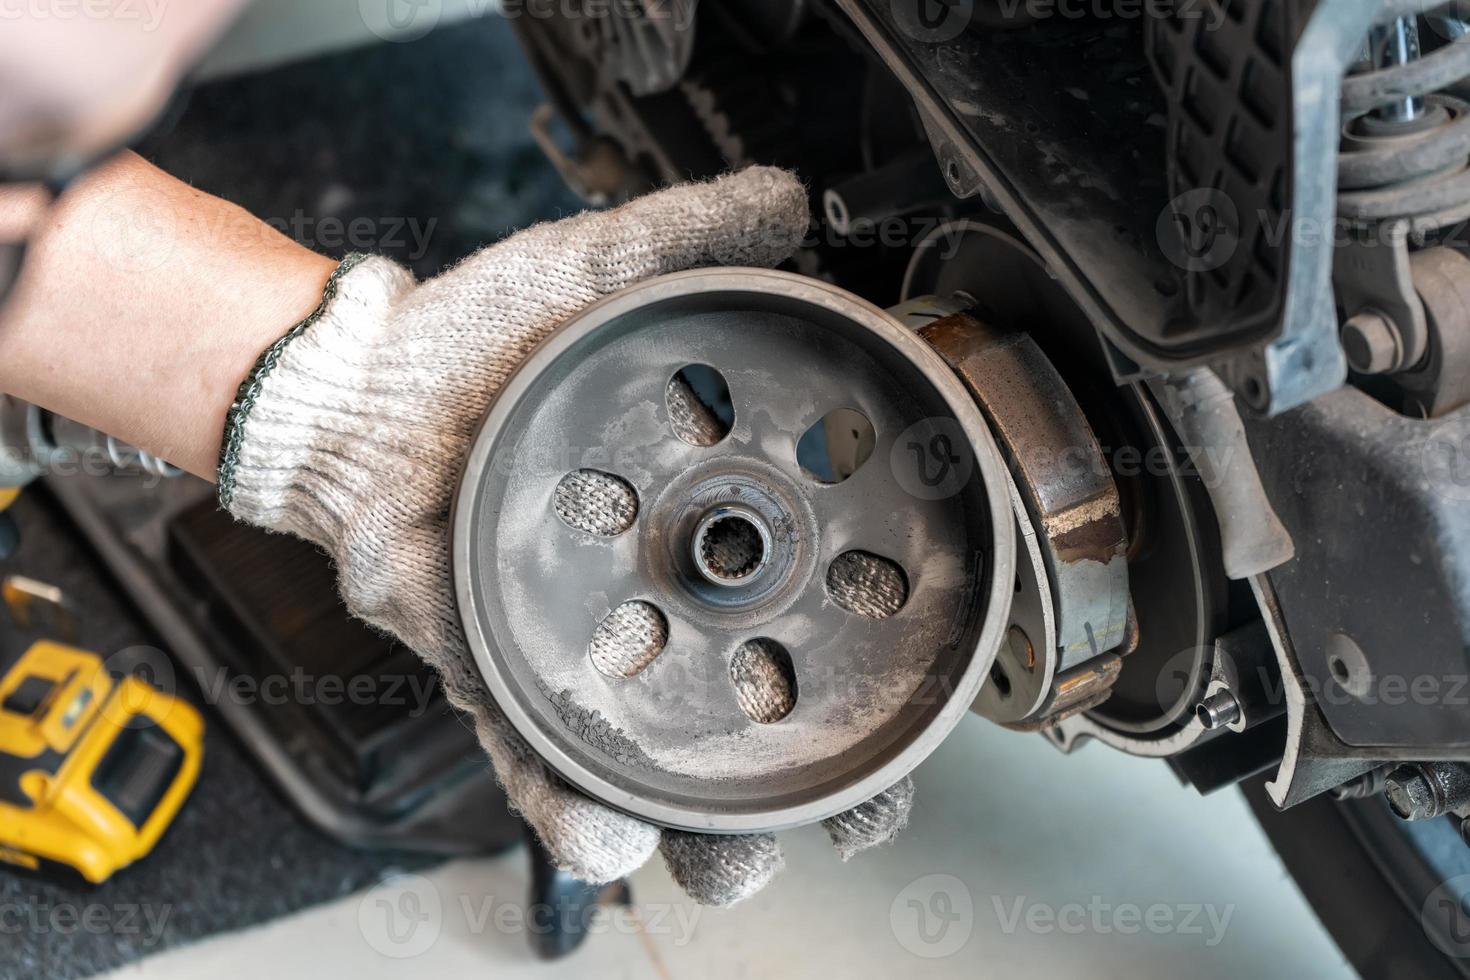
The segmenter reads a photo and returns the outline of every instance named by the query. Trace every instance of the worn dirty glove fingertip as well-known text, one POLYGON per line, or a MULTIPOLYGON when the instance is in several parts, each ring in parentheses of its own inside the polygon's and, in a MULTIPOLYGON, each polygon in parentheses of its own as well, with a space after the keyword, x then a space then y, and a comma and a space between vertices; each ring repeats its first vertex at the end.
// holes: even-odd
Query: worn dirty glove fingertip
POLYGON ((910 778, 906 777, 898 783, 864 803, 823 821, 823 826, 842 860, 846 861, 865 850, 893 841, 907 825, 914 801, 914 784, 910 778))
POLYGON ((716 244, 714 259, 718 264, 768 267, 775 265, 793 255, 807 234, 811 221, 807 190, 792 171, 770 166, 755 166, 720 177, 706 186, 706 192, 719 200, 729 223, 716 244))
POLYGON ((665 830, 660 847, 667 866, 676 883, 695 901, 704 906, 727 907, 747 898, 764 888, 784 867, 784 856, 774 834, 740 835, 712 835, 665 830))

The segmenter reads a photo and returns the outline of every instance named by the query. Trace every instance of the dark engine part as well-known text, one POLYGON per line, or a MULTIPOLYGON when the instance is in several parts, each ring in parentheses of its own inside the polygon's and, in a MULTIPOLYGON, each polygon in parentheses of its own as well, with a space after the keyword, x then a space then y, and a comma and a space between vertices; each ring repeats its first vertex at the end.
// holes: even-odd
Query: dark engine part
MULTIPOLYGON (((1123 668, 1111 682, 1111 697, 1091 709, 1088 716, 1107 720, 1098 730, 1151 742, 1166 738, 1188 722, 1208 683, 1212 642, 1232 624, 1230 586, 1216 558, 1221 546, 1207 491, 1147 385, 1112 385, 1103 345, 1083 314, 1032 250, 992 227, 971 221, 942 226, 917 250, 905 277, 905 297, 925 293, 966 295, 974 301, 974 311, 990 325, 1027 334, 1064 382, 1085 423, 1095 435, 1101 459, 1082 468, 1100 470, 1117 488, 1125 528, 1130 634, 1122 643, 1123 668), (1171 683, 1159 684, 1154 678, 1167 675, 1171 683)), ((1069 444, 1042 458, 1055 470, 1058 460, 1081 459, 1069 444)), ((1092 728, 1087 718, 1073 717, 1062 728, 1092 728)))
POLYGON ((662 184, 712 176, 727 169, 759 163, 792 167, 810 184, 813 213, 824 213, 829 188, 837 199, 829 204, 839 220, 817 227, 794 262, 798 271, 837 282, 883 307, 893 302, 915 238, 967 207, 947 192, 912 101, 869 51, 845 17, 825 2, 781 3, 745 0, 739 3, 701 4, 693 21, 694 55, 679 82, 664 91, 640 96, 626 85, 606 82, 600 68, 581 54, 572 38, 579 30, 577 18, 520 18, 512 22, 548 97, 531 124, 539 143, 572 189, 591 204, 611 203, 662 184), (889 175, 876 184, 867 179, 877 171, 889 175))
MULTIPOLYGON (((1260 410, 1277 410, 1339 385, 1344 374, 1322 268, 1329 253, 1311 257, 1288 236, 1267 242, 1266 226, 1281 230, 1281 216, 1310 206, 1326 213, 1331 202, 1289 166, 1295 105, 1287 63, 1308 18, 1282 2, 1212 6, 1208 23, 1199 15, 1105 21, 1055 18, 1004 34, 959 28, 918 30, 901 15, 906 6, 856 0, 841 3, 916 100, 953 191, 963 197, 984 193, 1021 230, 1107 338, 1118 377, 1205 363, 1228 366, 1221 373, 1260 410)), ((1336 149, 1323 134, 1319 155, 1336 149)))
MULTIPOLYGON (((963 200, 1003 214, 1060 280, 1108 343, 1109 367, 1119 379, 1209 363, 1254 411, 1272 415, 1341 385, 1346 370, 1329 280, 1349 250, 1334 248, 1337 213, 1354 222, 1406 217, 1420 238, 1456 215, 1463 202, 1464 123, 1455 96, 1430 93, 1460 78, 1460 40, 1416 60, 1417 49, 1394 60, 1381 27, 1377 57, 1344 87, 1342 128, 1331 98, 1377 15, 1402 24, 1364 0, 1299 5, 1268 0, 1110 20, 1069 17, 1036 18, 975 3, 940 5, 938 19, 919 17, 918 5, 842 0, 800 5, 778 19, 765 3, 699 7, 689 65, 677 82, 654 90, 610 83, 575 41, 590 31, 578 17, 517 25, 574 143, 564 151, 549 134, 551 109, 540 117, 541 141, 572 184, 590 200, 610 200, 650 185, 758 161, 794 165, 828 196, 828 237, 844 238, 846 190, 862 199, 880 186, 866 180, 882 168, 915 174, 914 142, 931 148, 937 173, 953 198, 934 201, 933 178, 887 181, 893 214, 963 214, 963 200), (1422 102, 1420 115, 1380 123, 1384 99, 1422 102), (1332 170, 1342 142, 1342 195, 1320 176, 1332 170), (739 25, 754 21, 780 27, 754 31, 739 25), (838 77, 865 80, 858 85, 831 86, 838 77), (1433 190, 1420 177, 1437 166, 1433 190)), ((864 284, 874 281, 872 265, 845 276, 829 240, 804 253, 802 269, 864 284)), ((1421 315, 1403 325, 1405 368, 1420 362, 1421 315)), ((1356 326, 1348 351, 1365 349, 1356 326)))
MULTIPOLYGON (((1462 39, 1420 58, 1412 19, 1358 0, 1303 4, 1268 1, 1214 5, 1176 5, 1132 19, 1053 18, 998 34, 970 2, 945 6, 944 18, 916 18, 914 5, 842 0, 841 5, 913 96, 951 188, 959 197, 981 196, 1016 224, 1109 342, 1112 367, 1119 378, 1209 363, 1253 411, 1272 415, 1340 386, 1346 372, 1328 280, 1349 250, 1337 246, 1337 224, 1400 220, 1417 240, 1465 217, 1467 140, 1460 99, 1436 92, 1465 76, 1462 39), (1374 31, 1370 60, 1343 87, 1341 134, 1330 94, 1355 62, 1375 18, 1387 18, 1374 31), (1322 176, 1332 171, 1342 142, 1339 196, 1322 176)), ((1423 316, 1404 325, 1405 369, 1420 361, 1423 316)), ((1415 402, 1443 408, 1443 397, 1415 402)))
POLYGON ((1464 303, 1467 261, 1460 235, 1470 214, 1470 105, 1455 95, 1470 74, 1470 40, 1459 21, 1428 18, 1448 40, 1423 57, 1418 19, 1407 15, 1375 27, 1369 36, 1367 61, 1343 82, 1343 150, 1338 163, 1338 210, 1347 232, 1336 253, 1334 280, 1343 317, 1342 341, 1350 367, 1362 377, 1360 382, 1382 400, 1412 417, 1438 417, 1470 402, 1469 312, 1464 303))
MULTIPOLYGON (((804 5, 781 34, 754 43, 705 4, 687 72, 656 104, 623 86, 598 87, 557 41, 568 25, 526 24, 520 29, 580 147, 608 146, 646 184, 754 162, 793 165, 811 182, 819 225, 795 265, 887 305, 897 278, 904 298, 953 297, 988 330, 1019 331, 1062 380, 1115 484, 1127 538, 1128 634, 1112 653, 1070 667, 1045 644, 1004 644, 990 680, 1003 675, 1011 700, 983 694, 977 709, 1007 724, 1038 729, 1066 749, 1090 737, 1137 754, 1165 757, 1193 784, 1207 790, 1280 765, 1271 795, 1282 806, 1372 775, 1392 761, 1454 758, 1464 717, 1449 704, 1427 714, 1358 697, 1330 698, 1345 670, 1378 679, 1399 670, 1403 636, 1414 635, 1414 668, 1438 675, 1464 671, 1468 599, 1456 590, 1468 464, 1457 418, 1470 395, 1468 260, 1448 232, 1464 207, 1467 139, 1455 85, 1464 75, 1464 24, 1441 17, 1421 47, 1412 12, 1353 0, 1298 4, 1262 1, 1127 19, 1008 17, 992 4, 942 4, 917 20, 907 4, 841 0, 804 5), (890 220, 905 222, 907 241, 876 248, 845 248, 890 220)), ((1042 546, 1033 557, 1050 585, 1056 574, 1042 546)), ((1044 526, 1034 501, 1021 521, 1025 531, 1044 526)))
POLYGON ((1465 650, 1470 647, 1470 617, 1466 613, 1464 587, 1470 572, 1470 408, 1433 420, 1406 419, 1357 389, 1346 388, 1273 420, 1250 423, 1251 439, 1266 484, 1282 518, 1297 541, 1322 542, 1270 573, 1301 672, 1317 695, 1317 705, 1338 737, 1378 759, 1452 757, 1470 752, 1470 691, 1456 692, 1446 688, 1465 675, 1465 650), (1399 601, 1384 601, 1390 589, 1399 601))
MULTIPOLYGON (((1222 545, 1210 497, 1166 410, 1146 384, 1114 384, 1115 355, 1052 265, 1013 237, 1017 227, 996 213, 991 196, 957 199, 945 156, 935 158, 922 101, 916 105, 841 12, 816 3, 798 29, 770 50, 748 50, 738 75, 725 68, 736 43, 717 28, 708 7, 701 9, 695 55, 678 90, 687 93, 704 138, 658 139, 646 123, 655 117, 666 133, 687 108, 585 84, 592 69, 565 58, 558 41, 569 25, 521 24, 522 37, 539 61, 555 104, 589 135, 580 145, 613 145, 622 159, 669 164, 642 168, 642 179, 654 181, 708 173, 711 148, 720 166, 755 162, 794 165, 813 184, 815 211, 828 219, 796 260, 798 270, 832 279, 886 306, 901 279, 901 296, 964 297, 989 328, 1020 332, 1055 369, 1083 424, 1096 434, 1096 465, 1116 488, 1126 538, 1124 559, 1132 602, 1116 606, 1118 617, 1078 618, 1098 630, 1071 661, 1059 655, 1054 637, 1004 644, 991 680, 1009 685, 1010 698, 977 709, 1009 724, 1041 730, 1070 746, 1078 735, 1102 736, 1133 751, 1163 755, 1212 737, 1193 718, 1215 671, 1217 639, 1259 617, 1246 585, 1230 583, 1219 561, 1222 545), (822 107, 835 75, 851 79, 841 108, 824 120, 822 132, 839 134, 816 142, 801 126, 771 124, 822 107), (906 236, 893 247, 860 236, 900 220, 906 236), (759 97, 773 82, 782 95, 776 101, 759 97), (792 66, 822 67, 824 76, 792 66)), ((1141 58, 1117 39, 1105 52, 1137 67, 1141 85, 1153 85, 1141 58)), ((1030 538, 1042 546, 1034 556, 1050 586, 1058 570, 1042 533, 1030 538)), ((1147 176, 1142 151, 1127 150, 1117 166, 1147 176)), ((1077 143, 1098 142, 1100 125, 1095 119, 1077 129, 1077 143)), ((1046 517, 1033 506, 1023 518, 1039 533, 1046 517)), ((1053 630, 1067 597, 1057 591, 1053 630)), ((1074 109, 1085 101, 1066 96, 1074 109)), ((588 182, 574 173, 573 187, 588 182)))

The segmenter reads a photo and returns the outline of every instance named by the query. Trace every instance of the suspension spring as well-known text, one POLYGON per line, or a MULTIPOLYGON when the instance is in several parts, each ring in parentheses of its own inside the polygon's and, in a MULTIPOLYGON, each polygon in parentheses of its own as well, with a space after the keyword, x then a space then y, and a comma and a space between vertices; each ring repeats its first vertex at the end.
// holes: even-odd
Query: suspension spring
POLYGON ((1430 233, 1470 217, 1470 104, 1448 91, 1470 77, 1470 37, 1457 21, 1444 21, 1439 33, 1452 39, 1426 55, 1421 52, 1417 19, 1410 16, 1373 28, 1368 40, 1369 66, 1346 78, 1342 86, 1343 148, 1338 161, 1338 213, 1343 219, 1363 224, 1395 220, 1405 220, 1411 240, 1421 244, 1430 233))

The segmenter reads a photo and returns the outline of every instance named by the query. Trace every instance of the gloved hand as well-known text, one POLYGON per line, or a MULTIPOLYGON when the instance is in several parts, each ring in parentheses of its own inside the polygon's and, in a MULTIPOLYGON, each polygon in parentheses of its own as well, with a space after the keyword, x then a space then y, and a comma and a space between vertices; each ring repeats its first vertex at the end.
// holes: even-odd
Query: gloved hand
MULTIPOLYGON (((320 310, 263 353, 230 410, 219 471, 219 502, 236 517, 269 529, 292 532, 322 546, 339 566, 341 592, 352 613, 400 638, 440 672, 449 702, 475 717, 478 736, 512 805, 536 831, 557 864, 582 880, 600 884, 628 875, 660 848, 675 879, 696 901, 723 906, 753 894, 781 868, 781 851, 771 835, 717 836, 665 831, 598 803, 569 787, 533 752, 492 702, 466 645, 453 597, 448 521, 450 501, 474 432, 495 393, 527 353, 558 325, 590 303, 647 277, 710 265, 772 266, 791 254, 809 225, 805 192, 791 173, 754 168, 715 181, 672 188, 608 212, 583 214, 523 231, 420 286, 407 271, 381 258, 349 258, 333 275, 320 310)), ((906 823, 913 787, 906 781, 825 825, 843 858, 891 838, 906 823)))

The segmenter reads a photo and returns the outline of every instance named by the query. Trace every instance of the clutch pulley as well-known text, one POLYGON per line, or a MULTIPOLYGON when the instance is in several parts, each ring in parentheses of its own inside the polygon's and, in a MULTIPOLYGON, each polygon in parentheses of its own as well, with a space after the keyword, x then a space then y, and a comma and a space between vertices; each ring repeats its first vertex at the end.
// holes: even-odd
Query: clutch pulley
POLYGON ((786 273, 726 268, 671 275, 627 289, 572 318, 530 356, 497 396, 473 445, 453 514, 454 576, 466 636, 491 692, 514 726, 562 777, 598 800, 665 826, 722 833, 770 830, 819 820, 864 801, 910 772, 954 726, 979 693, 1006 633, 1015 581, 1016 530, 1010 476, 976 402, 934 349, 891 317, 836 287, 786 273))

